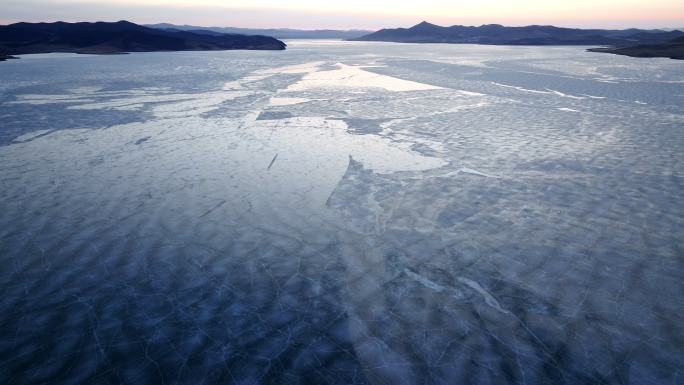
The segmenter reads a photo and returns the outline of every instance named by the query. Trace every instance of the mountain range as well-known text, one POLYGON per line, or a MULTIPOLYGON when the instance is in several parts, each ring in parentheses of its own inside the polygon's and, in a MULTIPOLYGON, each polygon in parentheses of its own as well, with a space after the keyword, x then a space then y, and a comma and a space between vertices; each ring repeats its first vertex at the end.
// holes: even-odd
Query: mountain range
POLYGON ((354 39, 372 33, 372 31, 362 30, 332 30, 328 29, 314 30, 284 29, 259 29, 226 27, 209 27, 186 25, 177 25, 164 23, 158 24, 148 24, 147 27, 170 31, 191 31, 197 33, 215 33, 232 34, 261 35, 270 36, 280 39, 354 39))
POLYGON ((535 25, 522 27, 508 27, 496 24, 483 25, 478 27, 457 25, 449 27, 438 26, 427 22, 423 22, 410 28, 385 29, 351 40, 366 41, 380 41, 410 43, 436 43, 514 45, 596 45, 629 46, 637 44, 656 44, 684 36, 684 32, 678 31, 646 30, 640 29, 612 30, 563 28, 552 26, 535 25))
POLYGON ((125 21, 118 22, 72 23, 59 22, 51 23, 17 23, 0 27, 0 57, 12 55, 59 52, 91 54, 107 54, 131 52, 173 51, 215 50, 232 50, 236 49, 255 50, 283 50, 287 47, 282 41, 266 36, 252 36, 232 34, 211 34, 182 31, 167 31, 146 27, 125 21))

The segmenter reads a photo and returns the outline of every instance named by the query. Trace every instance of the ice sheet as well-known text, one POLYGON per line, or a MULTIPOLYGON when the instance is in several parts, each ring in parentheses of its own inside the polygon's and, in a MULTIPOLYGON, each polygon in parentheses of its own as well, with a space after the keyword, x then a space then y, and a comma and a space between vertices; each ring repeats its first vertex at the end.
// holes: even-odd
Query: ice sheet
POLYGON ((289 43, 286 52, 254 51, 147 53, 113 56, 53 56, 0 63, 0 266, 0 383, 162 383, 511 384, 673 384, 680 380, 682 327, 683 245, 684 124, 681 62, 588 53, 578 47, 509 47, 310 41, 289 43))

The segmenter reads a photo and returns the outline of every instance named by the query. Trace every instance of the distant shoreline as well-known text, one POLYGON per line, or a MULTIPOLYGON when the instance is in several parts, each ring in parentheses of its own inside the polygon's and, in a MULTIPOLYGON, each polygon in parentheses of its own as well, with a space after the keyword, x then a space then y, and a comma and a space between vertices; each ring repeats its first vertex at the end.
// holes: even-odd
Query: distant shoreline
POLYGON ((610 53, 638 57, 664 57, 674 59, 684 59, 684 32, 677 30, 670 31, 637 29, 613 30, 566 28, 544 25, 532 25, 521 27, 511 27, 495 24, 476 26, 467 26, 457 25, 446 27, 433 24, 424 21, 410 28, 383 29, 368 35, 348 40, 355 41, 375 41, 379 42, 447 44, 469 44, 509 46, 600 46, 609 48, 590 48, 590 52, 610 53))
POLYGON ((589 52, 604 53, 641 58, 666 58, 676 60, 684 60, 684 42, 678 44, 676 41, 662 44, 644 45, 640 45, 628 47, 610 47, 594 48, 588 49, 589 52))

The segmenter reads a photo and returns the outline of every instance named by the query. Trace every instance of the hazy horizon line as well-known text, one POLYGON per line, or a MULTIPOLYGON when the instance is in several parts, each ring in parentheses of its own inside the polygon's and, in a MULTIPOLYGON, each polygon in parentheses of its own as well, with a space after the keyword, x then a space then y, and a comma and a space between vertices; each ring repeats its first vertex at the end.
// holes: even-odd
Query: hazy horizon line
POLYGON ((58 22, 73 23, 87 22, 91 23, 102 22, 110 22, 126 21, 140 25, 151 25, 166 24, 184 27, 221 28, 260 29, 284 29, 308 31, 325 30, 354 31, 370 31, 374 32, 383 29, 410 28, 421 23, 425 22, 442 27, 462 26, 467 27, 479 27, 487 25, 501 25, 505 27, 551 26, 560 28, 583 29, 604 29, 608 30, 612 29, 616 30, 637 29, 668 30, 680 30, 684 31, 684 26, 678 27, 674 25, 663 27, 649 27, 627 26, 623 27, 597 26, 587 26, 567 25, 551 23, 502 23, 498 22, 484 23, 464 23, 448 24, 432 22, 428 20, 422 20, 409 25, 378 27, 380 28, 346 27, 329 27, 325 26, 313 27, 279 26, 242 26, 233 24, 227 25, 221 25, 209 23, 175 22, 169 21, 160 21, 142 22, 136 21, 132 18, 127 18, 119 19, 95 18, 79 19, 63 18, 61 19, 50 19, 28 20, 23 19, 9 20, 0 19, 0 25, 9 25, 19 23, 54 23, 58 22))

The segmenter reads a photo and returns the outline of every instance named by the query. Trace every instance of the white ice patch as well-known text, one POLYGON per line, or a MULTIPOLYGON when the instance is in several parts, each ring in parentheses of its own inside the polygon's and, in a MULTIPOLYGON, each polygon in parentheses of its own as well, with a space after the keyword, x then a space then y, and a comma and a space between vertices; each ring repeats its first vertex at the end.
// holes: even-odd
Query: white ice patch
POLYGON ((327 71, 317 71, 306 74, 300 81, 293 84, 285 90, 288 91, 302 91, 314 88, 378 88, 393 92, 408 91, 433 90, 442 89, 441 87, 426 84, 373 73, 366 71, 359 67, 351 66, 340 63, 335 64, 338 69, 327 71))
POLYGON ((485 94, 474 92, 462 90, 456 90, 456 92, 466 96, 486 96, 485 94))
MULTIPOLYGON (((270 216, 274 207, 287 207, 299 212, 326 213, 325 203, 348 169, 350 156, 369 170, 379 173, 391 173, 403 171, 419 171, 445 166, 445 160, 426 156, 412 150, 410 143, 400 143, 375 135, 350 135, 346 122, 318 117, 299 117, 266 121, 254 120, 260 110, 254 110, 239 118, 187 116, 153 120, 113 126, 106 130, 58 130, 45 137, 46 131, 36 132, 19 137, 13 145, 3 147, 0 155, 5 159, 14 159, 8 168, 21 164, 49 164, 64 180, 75 181, 69 185, 75 190, 64 190, 69 196, 87 186, 105 183, 144 164, 144 172, 136 176, 137 182, 156 186, 166 191, 175 191, 178 181, 206 179, 205 191, 214 195, 215 201, 230 201, 237 207, 270 216), (98 173, 92 173, 94 165, 82 161, 103 153, 116 154, 107 158, 108 165, 98 173), (136 146, 141 140, 156 144, 152 146, 136 146)), ((196 215, 203 215, 211 209, 203 206, 196 215)), ((48 172, 36 167, 36 173, 48 172)), ((192 204, 185 208, 192 210, 192 204)))
POLYGON ((595 79, 597 82, 613 84, 619 84, 619 81, 609 80, 601 78, 597 79, 595 79))
POLYGON ((580 112, 579 110, 568 108, 556 108, 560 111, 569 112, 580 112))
POLYGON ((587 97, 591 99, 605 99, 605 97, 591 95, 585 94, 579 94, 585 97, 587 97))

